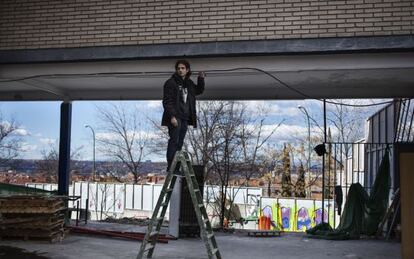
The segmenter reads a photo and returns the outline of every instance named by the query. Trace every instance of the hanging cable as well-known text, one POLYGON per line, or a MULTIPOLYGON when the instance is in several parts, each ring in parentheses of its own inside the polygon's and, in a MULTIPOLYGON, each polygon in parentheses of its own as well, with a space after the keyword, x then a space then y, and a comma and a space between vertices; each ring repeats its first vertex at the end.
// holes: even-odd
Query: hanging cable
MULTIPOLYGON (((226 72, 238 70, 255 70, 265 74, 272 78, 282 85, 291 90, 306 98, 307 99, 311 99, 316 100, 324 103, 324 99, 316 98, 314 98, 290 86, 272 74, 264 70, 257 68, 245 67, 241 67, 239 68, 230 69, 216 70, 210 70, 207 72, 226 72)), ((338 102, 337 102, 326 100, 326 103, 328 103, 336 105, 354 107, 368 107, 381 105, 388 104, 392 103, 394 101, 389 101, 381 102, 370 104, 349 104, 338 102)))
MULTIPOLYGON (((115 72, 117 73, 109 72, 98 73, 74 74, 50 74, 36 75, 32 76, 13 79, 0 80, 0 83, 7 82, 17 82, 31 79, 49 77, 60 77, 83 76, 105 76, 128 75, 154 75, 169 74, 172 72, 158 72, 153 71, 149 72, 115 72)), ((223 69, 205 70, 204 72, 208 73, 217 72, 228 72, 242 70, 250 70, 257 71, 261 73, 265 74, 270 77, 278 83, 283 86, 303 97, 306 99, 313 99, 322 102, 325 100, 318 98, 314 98, 303 92, 289 85, 281 80, 276 76, 264 70, 258 68, 250 67, 237 67, 239 68, 223 69)), ((350 104, 326 100, 325 99, 326 103, 343 106, 361 108, 365 107, 369 107, 388 104, 392 103, 394 101, 387 101, 369 104, 350 104)))

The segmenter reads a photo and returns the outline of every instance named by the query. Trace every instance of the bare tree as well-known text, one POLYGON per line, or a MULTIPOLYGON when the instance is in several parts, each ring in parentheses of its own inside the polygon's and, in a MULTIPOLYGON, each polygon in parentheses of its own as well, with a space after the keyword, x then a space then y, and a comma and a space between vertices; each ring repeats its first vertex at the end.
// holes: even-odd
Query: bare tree
POLYGON ((116 202, 121 199, 124 192, 123 188, 121 192, 115 192, 116 189, 111 187, 116 185, 105 184, 96 183, 95 190, 90 192, 90 208, 93 208, 97 220, 103 220, 114 215, 114 211, 116 210, 116 202))
MULTIPOLYGON (((343 143, 342 146, 344 151, 341 155, 345 158, 349 156, 352 147, 352 143, 363 138, 364 136, 365 122, 369 115, 373 113, 377 107, 356 107, 345 105, 343 104, 366 104, 371 102, 371 100, 351 100, 353 101, 337 99, 335 100, 330 100, 338 104, 327 104, 327 111, 326 115, 327 123, 327 127, 332 129, 332 137, 326 140, 329 142, 338 142, 343 143)), ((309 115, 311 130, 311 146, 316 146, 316 145, 324 142, 323 115, 322 111, 312 114, 312 110, 309 108, 309 115)), ((321 176, 322 171, 316 172, 308 173, 306 188, 310 191, 311 186, 314 186, 321 176)), ((302 160, 307 160, 307 156, 303 153, 305 152, 299 148, 299 149, 292 150, 301 164, 302 160)), ((315 152, 311 152, 311 160, 313 165, 321 165, 322 161, 321 157, 317 156, 315 152)), ((309 140, 302 134, 296 134, 295 140, 296 144, 301 145, 309 140)), ((335 156, 335 154, 331 154, 330 156, 335 156)))
POLYGON ((3 166, 7 164, 12 160, 18 157, 19 153, 22 148, 22 139, 18 132, 19 128, 19 124, 12 118, 7 122, 3 116, 0 110, 0 166, 3 166))
MULTIPOLYGON (((243 169, 243 173, 246 185, 247 187, 249 181, 254 174, 260 175, 260 171, 263 171, 262 166, 263 168, 263 163, 258 163, 260 158, 261 152, 263 152, 265 145, 274 134, 284 121, 284 120, 275 125, 264 125, 268 115, 268 111, 265 107, 259 106, 254 107, 254 112, 247 115, 245 121, 240 125, 241 129, 241 133, 240 138, 241 142, 243 159, 242 158, 243 169), (268 132, 265 131, 265 126, 271 126, 268 132)), ((270 179, 268 174, 266 177, 270 179)))
POLYGON ((265 133, 265 120, 266 114, 262 109, 258 109, 256 114, 249 111, 246 103, 230 101, 216 101, 212 102, 199 102, 198 111, 198 123, 199 127, 195 130, 188 132, 188 136, 186 144, 188 149, 192 151, 197 162, 205 165, 209 165, 206 173, 206 177, 211 184, 217 184, 220 189, 215 198, 216 202, 214 208, 216 213, 220 218, 220 225, 223 226, 225 218, 232 217, 231 213, 234 199, 228 191, 229 183, 232 178, 244 178, 243 185, 247 185, 249 179, 254 173, 261 174, 258 164, 261 153, 266 145, 265 144, 274 133, 280 124, 271 127, 269 131, 265 133))
POLYGON ((283 171, 283 150, 278 149, 274 144, 273 146, 267 145, 265 149, 259 154, 259 159, 261 166, 259 170, 261 178, 267 181, 267 196, 272 198, 272 194, 279 194, 282 192, 279 190, 272 190, 272 185, 277 182, 277 179, 282 175, 283 171))
POLYGON ((110 178, 111 179, 117 182, 123 182, 121 176, 125 174, 125 170, 122 169, 125 169, 119 166, 119 161, 115 161, 113 160, 111 161, 106 161, 106 163, 103 163, 99 168, 99 175, 102 176, 102 175, 107 177, 105 179, 107 182, 110 178))
MULTIPOLYGON (((57 145, 50 145, 48 149, 44 149, 40 151, 42 158, 41 160, 36 161, 36 171, 46 176, 46 182, 57 182, 57 179, 59 167, 59 153, 57 145)), ((84 146, 80 146, 73 149, 71 149, 70 156, 70 170, 81 170, 84 168, 75 161, 80 160, 81 156, 81 152, 84 146)))
POLYGON ((188 133, 186 144, 187 149, 193 152, 196 161, 201 164, 208 165, 208 170, 206 173, 206 179, 211 184, 217 184, 221 190, 215 196, 216 204, 213 208, 220 219, 220 226, 224 226, 224 219, 226 216, 226 205, 229 205, 228 198, 228 189, 231 176, 237 172, 238 163, 240 163, 242 155, 241 142, 241 126, 245 119, 246 106, 239 102, 229 101, 216 101, 212 102, 199 102, 198 109, 198 128, 188 133))
MULTIPOLYGON (((370 107, 359 107, 357 105, 368 104, 374 101, 371 99, 351 100, 333 99, 334 100, 329 100, 337 104, 327 104, 326 116, 328 127, 332 129, 332 137, 331 141, 340 142, 344 143, 345 156, 351 155, 349 153, 351 147, 350 143, 356 142, 364 137, 365 125, 367 118, 377 110, 380 109, 376 106, 370 107)), ((323 121, 323 113, 319 111, 319 114, 314 116, 310 115, 311 124, 312 124, 320 129, 314 132, 314 139, 322 141, 323 142, 324 138, 323 121)))
POLYGON ((134 182, 138 184, 139 175, 143 159, 152 151, 149 147, 151 141, 151 137, 148 128, 149 123, 148 122, 141 112, 135 109, 131 110, 124 105, 120 104, 110 104, 107 106, 101 106, 97 107, 97 112, 101 125, 102 133, 97 134, 97 140, 99 145, 99 149, 104 155, 113 160, 121 162, 134 176, 134 182))
MULTIPOLYGON (((368 118, 369 114, 373 112, 373 108, 364 108, 341 105, 341 104, 346 103, 342 100, 335 100, 339 104, 331 105, 327 106, 327 121, 332 127, 334 131, 331 140, 344 143, 344 152, 346 157, 350 155, 350 150, 353 145, 348 143, 353 143, 363 138, 364 137, 365 123, 366 119, 368 118)), ((353 101, 356 104, 361 104, 364 102, 362 100, 353 101)))
POLYGON ((241 133, 241 129, 240 125, 242 125, 244 121, 244 116, 246 111, 246 107, 239 103, 233 102, 226 102, 223 110, 223 114, 219 117, 219 126, 216 133, 217 133, 216 137, 213 143, 215 147, 211 157, 210 157, 214 174, 216 175, 220 186, 220 226, 224 226, 225 213, 226 209, 226 200, 228 196, 227 190, 228 191, 230 176, 237 172, 237 166, 242 154, 240 137, 241 133))
MULTIPOLYGON (((197 103, 198 114, 197 121, 198 126, 197 129, 191 130, 188 131, 185 146, 187 150, 192 151, 193 157, 196 163, 202 165, 211 165, 213 154, 219 148, 220 142, 218 138, 218 131, 221 126, 220 118, 225 111, 226 106, 229 105, 225 102, 219 101, 208 101, 200 102, 197 103)), ((207 171, 206 172, 205 179, 209 179, 209 173, 213 166, 206 166, 207 171)))
POLYGON ((42 157, 41 160, 36 161, 36 168, 38 172, 45 175, 46 177, 46 181, 49 182, 55 182, 57 181, 58 169, 59 157, 59 153, 56 147, 54 146, 50 146, 49 150, 44 149, 40 151, 42 157))

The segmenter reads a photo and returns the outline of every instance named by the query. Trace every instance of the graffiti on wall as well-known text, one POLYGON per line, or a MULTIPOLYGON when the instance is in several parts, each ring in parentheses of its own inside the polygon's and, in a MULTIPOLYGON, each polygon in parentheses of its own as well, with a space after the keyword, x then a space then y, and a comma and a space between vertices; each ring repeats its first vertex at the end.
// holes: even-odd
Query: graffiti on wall
POLYGON ((308 209, 303 207, 299 209, 297 213, 298 214, 297 221, 297 229, 300 230, 304 229, 306 230, 311 228, 312 227, 312 223, 310 214, 308 209))
MULTIPOLYGON (((321 223, 322 223, 322 209, 320 208, 315 211, 315 224, 317 225, 321 223)), ((324 211, 324 219, 327 219, 328 217, 328 213, 325 209, 324 211)), ((327 222, 327 220, 323 220, 326 222, 327 222)))
MULTIPOLYGON (((303 232, 321 223, 322 221, 322 205, 320 201, 313 200, 289 199, 262 198, 260 209, 260 215, 263 216, 269 217, 271 221, 271 229, 277 229, 287 231, 303 232)), ((328 223, 328 208, 332 203, 327 201, 325 205, 324 216, 324 221, 328 223)), ((332 207, 329 211, 329 222, 332 227, 334 227, 334 212, 332 207)))
POLYGON ((290 220, 291 218, 291 208, 283 207, 281 207, 281 214, 282 228, 287 229, 291 228, 290 220))

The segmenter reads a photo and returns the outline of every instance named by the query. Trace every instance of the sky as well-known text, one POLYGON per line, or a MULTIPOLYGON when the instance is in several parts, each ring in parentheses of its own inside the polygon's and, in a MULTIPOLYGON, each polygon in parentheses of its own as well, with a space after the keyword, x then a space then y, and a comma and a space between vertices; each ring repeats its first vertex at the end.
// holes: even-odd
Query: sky
MULTIPOLYGON (((0 110, 3 116, 3 121, 9 121, 13 118, 19 125, 19 129, 17 133, 21 138, 23 142, 23 151, 20 158, 31 159, 41 159, 41 150, 49 150, 52 145, 58 146, 59 137, 60 109, 61 102, 42 102, 0 102, 0 110)), ((105 106, 111 103, 126 105, 130 111, 137 111, 156 120, 161 121, 162 111, 161 101, 125 101, 119 102, 97 101, 74 101, 72 104, 72 132, 71 147, 76 148, 81 147, 80 156, 81 160, 92 160, 93 147, 92 143, 92 131, 84 125, 89 125, 94 128, 97 136, 101 136, 105 134, 98 117, 98 107, 105 106)), ((321 102, 313 100, 298 100, 296 101, 246 101, 247 107, 253 110, 259 105, 265 106, 268 110, 268 117, 266 121, 266 129, 271 130, 272 127, 283 120, 283 124, 272 138, 273 142, 283 142, 298 136, 307 136, 308 125, 306 117, 298 108, 298 104, 306 108, 310 116, 319 120, 319 125, 324 125, 321 119, 322 113, 322 106, 321 102)), ((155 156, 145 158, 154 161, 163 161, 164 157, 155 156)), ((97 151, 96 156, 97 160, 104 160, 105 158, 97 151)), ((315 132, 319 130, 315 125, 311 125, 311 131, 315 132)))

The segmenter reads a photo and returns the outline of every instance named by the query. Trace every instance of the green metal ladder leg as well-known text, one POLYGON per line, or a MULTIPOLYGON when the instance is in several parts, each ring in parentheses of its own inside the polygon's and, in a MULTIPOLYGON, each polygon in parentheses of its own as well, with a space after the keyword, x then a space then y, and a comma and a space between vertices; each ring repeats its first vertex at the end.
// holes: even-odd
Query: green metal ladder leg
POLYGON ((211 259, 216 258, 221 259, 221 255, 218 248, 210 221, 209 220, 206 209, 204 205, 203 200, 201 195, 201 191, 198 187, 198 183, 192 167, 190 159, 188 153, 183 152, 183 155, 186 162, 181 165, 183 169, 186 178, 189 191, 194 207, 199 226, 200 226, 200 233, 207 250, 208 258, 211 259))
POLYGON ((164 183, 161 193, 155 208, 144 239, 142 243, 138 254, 137 259, 142 259, 147 251, 147 258, 151 258, 153 254, 157 240, 164 218, 176 180, 178 176, 174 174, 179 163, 184 173, 196 214, 197 220, 200 227, 200 233, 207 250, 208 258, 211 259, 221 259, 221 255, 218 248, 217 244, 203 201, 188 153, 181 151, 176 152, 176 153, 173 161, 164 183), (158 215, 161 206, 162 207, 161 214, 158 215), (154 231, 153 229, 155 224, 156 226, 154 231))
POLYGON ((147 253, 146 258, 151 258, 154 251, 157 240, 165 215, 171 196, 175 183, 177 176, 172 173, 177 164, 178 160, 176 155, 171 166, 170 170, 167 175, 164 183, 158 200, 149 223, 145 237, 141 244, 137 259, 143 259, 146 251, 147 253), (162 207, 160 215, 159 214, 161 206, 162 207), (155 225, 155 230, 153 229, 155 225))

